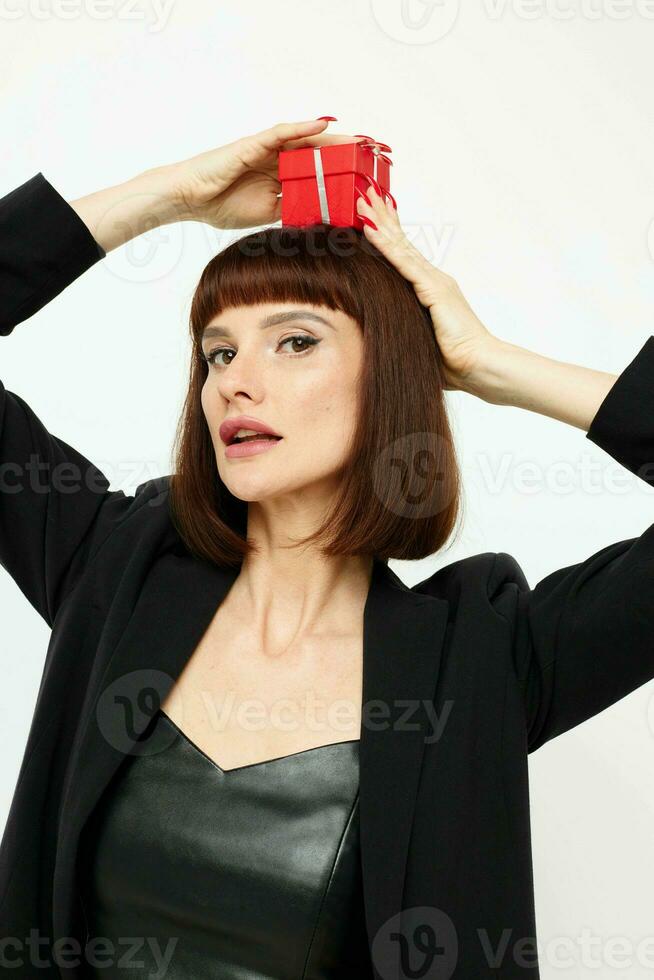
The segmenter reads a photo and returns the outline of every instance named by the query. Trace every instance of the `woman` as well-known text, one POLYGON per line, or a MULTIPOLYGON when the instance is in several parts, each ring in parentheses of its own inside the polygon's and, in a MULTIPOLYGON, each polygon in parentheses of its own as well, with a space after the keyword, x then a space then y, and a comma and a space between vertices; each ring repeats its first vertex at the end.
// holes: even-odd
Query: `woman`
MULTIPOLYGON (((652 484, 654 338, 650 337, 618 377, 543 357, 494 337, 472 312, 454 281, 425 260, 405 239, 394 206, 373 185, 357 204, 366 229, 269 229, 247 236, 210 260, 191 304, 191 379, 178 435, 175 475, 142 482, 134 496, 110 490, 107 478, 75 449, 49 432, 22 398, 0 385, 0 561, 52 630, 34 717, 0 853, 0 956, 23 977, 427 977, 538 977, 526 764, 529 753, 618 700, 654 676, 653 528, 549 575, 531 590, 517 561, 506 553, 484 553, 451 563, 410 589, 387 567, 388 558, 420 558, 442 548, 458 518, 458 475, 442 390, 464 390, 494 404, 516 405, 574 425, 633 472, 652 484)), ((312 122, 282 124, 181 163, 167 165, 68 204, 40 173, 0 200, 0 333, 7 335, 108 252, 154 225, 193 219, 221 228, 259 226, 279 220, 278 150, 354 138, 325 135, 325 118, 312 122)))

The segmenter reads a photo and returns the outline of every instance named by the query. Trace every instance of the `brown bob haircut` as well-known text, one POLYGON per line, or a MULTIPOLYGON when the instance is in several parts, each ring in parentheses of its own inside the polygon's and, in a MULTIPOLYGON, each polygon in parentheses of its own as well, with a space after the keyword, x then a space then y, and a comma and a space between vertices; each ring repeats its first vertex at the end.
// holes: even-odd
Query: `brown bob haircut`
POLYGON ((214 448, 201 404, 201 392, 209 370, 201 346, 202 331, 215 316, 232 307, 265 303, 306 303, 340 310, 357 321, 363 333, 363 364, 358 386, 359 414, 340 488, 321 526, 301 543, 313 543, 326 555, 360 555, 407 560, 422 558, 441 550, 455 527, 460 511, 460 474, 445 404, 441 356, 428 310, 419 301, 412 285, 356 228, 316 225, 269 227, 236 240, 208 262, 193 295, 190 313, 191 356, 189 385, 175 437, 169 500, 172 521, 188 549, 197 556, 223 566, 238 566, 254 546, 247 536, 247 503, 233 496, 219 477, 214 448))

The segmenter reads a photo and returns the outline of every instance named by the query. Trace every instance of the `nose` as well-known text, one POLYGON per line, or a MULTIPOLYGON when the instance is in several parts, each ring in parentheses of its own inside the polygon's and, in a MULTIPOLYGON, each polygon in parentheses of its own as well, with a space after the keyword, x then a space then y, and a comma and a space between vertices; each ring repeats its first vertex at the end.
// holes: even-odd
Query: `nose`
POLYGON ((263 374, 263 366, 260 358, 254 349, 248 351, 245 346, 241 346, 236 354, 225 368, 218 370, 217 375, 217 386, 222 396, 228 400, 232 400, 240 396, 256 401, 261 397, 261 381, 263 374))

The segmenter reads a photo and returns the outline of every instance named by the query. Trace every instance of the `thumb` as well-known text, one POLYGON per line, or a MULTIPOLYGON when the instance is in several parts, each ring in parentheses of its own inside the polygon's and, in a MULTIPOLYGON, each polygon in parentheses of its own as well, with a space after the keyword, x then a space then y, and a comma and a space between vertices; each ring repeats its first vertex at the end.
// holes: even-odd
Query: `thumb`
POLYGON ((283 149, 287 143, 293 142, 321 132, 328 123, 324 119, 291 123, 279 123, 274 126, 237 141, 232 145, 235 156, 245 170, 263 162, 269 157, 283 149))

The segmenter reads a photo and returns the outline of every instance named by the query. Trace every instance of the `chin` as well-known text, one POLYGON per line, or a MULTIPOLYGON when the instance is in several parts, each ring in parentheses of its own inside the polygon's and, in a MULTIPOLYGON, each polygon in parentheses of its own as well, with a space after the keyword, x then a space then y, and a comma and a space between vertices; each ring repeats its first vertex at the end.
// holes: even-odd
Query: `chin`
POLYGON ((238 472, 230 471, 229 466, 223 468, 220 474, 222 481, 233 496, 246 502, 261 502, 304 491, 316 485, 316 478, 311 474, 304 473, 295 477, 287 472, 267 473, 262 470, 258 474, 249 465, 238 472))
POLYGON ((289 486, 288 479, 275 480, 270 474, 238 474, 221 472, 220 475, 223 482, 233 496, 247 502, 256 502, 282 495, 291 490, 296 488, 294 484, 289 486))

